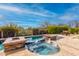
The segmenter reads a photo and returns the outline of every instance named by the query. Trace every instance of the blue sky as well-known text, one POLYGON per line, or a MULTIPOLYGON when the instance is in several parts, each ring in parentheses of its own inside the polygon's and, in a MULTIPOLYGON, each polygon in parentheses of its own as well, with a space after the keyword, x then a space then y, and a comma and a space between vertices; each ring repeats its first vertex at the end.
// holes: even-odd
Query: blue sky
POLYGON ((43 4, 39 3, 39 4, 34 3, 36 4, 32 3, 34 4, 29 4, 25 3, 27 4, 22 3, 24 4, 19 3, 15 4, 11 3, 13 4, 8 3, 10 4, 6 3, 8 4, 0 4, 0 25, 4 25, 9 23, 13 23, 24 27, 39 27, 41 23, 45 21, 49 21, 51 24, 55 24, 66 23, 73 20, 79 20, 79 4, 73 4, 75 3, 70 4, 66 3, 52 3, 46 4, 48 3, 43 4))

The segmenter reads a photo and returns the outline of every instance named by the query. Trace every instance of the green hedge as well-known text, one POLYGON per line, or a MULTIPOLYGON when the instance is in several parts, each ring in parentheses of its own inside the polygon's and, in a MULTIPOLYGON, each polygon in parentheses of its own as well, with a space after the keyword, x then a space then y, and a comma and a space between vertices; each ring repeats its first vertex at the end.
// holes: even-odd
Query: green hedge
POLYGON ((48 33, 51 34, 58 34, 65 30, 66 30, 70 29, 66 26, 48 26, 47 30, 48 28, 48 33))
POLYGON ((70 33, 74 34, 75 33, 77 33, 78 35, 79 29, 79 28, 71 28, 69 29, 70 33))

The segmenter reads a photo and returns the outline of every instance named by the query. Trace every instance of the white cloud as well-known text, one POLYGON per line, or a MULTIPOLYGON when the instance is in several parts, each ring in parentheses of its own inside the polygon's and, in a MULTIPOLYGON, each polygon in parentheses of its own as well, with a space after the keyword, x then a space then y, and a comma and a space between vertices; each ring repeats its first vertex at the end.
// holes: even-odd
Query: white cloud
POLYGON ((6 10, 14 12, 24 12, 22 10, 16 7, 8 6, 4 5, 0 5, 0 9, 6 10))
POLYGON ((30 11, 26 10, 25 11, 26 13, 39 16, 48 17, 53 17, 54 15, 55 14, 51 15, 50 15, 46 13, 43 13, 46 11, 38 12, 40 11, 37 12, 29 10, 30 11))
POLYGON ((4 15, 0 15, 0 18, 4 17, 2 16, 4 15))
POLYGON ((0 19, 4 18, 4 16, 2 15, 0 15, 0 19))
POLYGON ((35 8, 28 8, 24 9, 17 7, 5 5, 0 5, 0 9, 9 11, 17 13, 20 13, 25 14, 23 13, 28 14, 40 16, 47 17, 52 17, 56 15, 56 13, 51 12, 40 7, 36 6, 36 9, 39 9, 36 11, 35 8), (39 8, 37 8, 37 7, 38 7, 39 8))
POLYGON ((75 6, 67 10, 64 14, 59 17, 59 19, 68 21, 72 20, 76 20, 79 19, 79 6, 75 6))
POLYGON ((59 17, 59 19, 65 20, 69 21, 67 20, 71 21, 69 20, 77 20, 75 19, 79 18, 79 16, 77 15, 75 15, 71 14, 73 15, 67 14, 64 15, 59 17))
POLYGON ((52 11, 47 10, 40 6, 40 4, 35 4, 31 6, 32 10, 35 10, 35 13, 38 15, 40 15, 48 17, 54 17, 58 15, 54 12, 50 12, 52 11))

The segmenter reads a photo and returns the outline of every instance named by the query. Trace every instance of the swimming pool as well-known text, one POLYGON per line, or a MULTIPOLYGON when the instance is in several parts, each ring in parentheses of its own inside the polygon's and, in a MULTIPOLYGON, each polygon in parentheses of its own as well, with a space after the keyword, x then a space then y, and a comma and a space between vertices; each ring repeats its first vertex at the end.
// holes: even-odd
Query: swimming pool
POLYGON ((42 35, 36 35, 34 36, 26 37, 24 37, 28 39, 29 38, 31 40, 37 40, 43 37, 42 35))
POLYGON ((58 52, 58 47, 55 47, 49 44, 45 43, 44 43, 39 46, 35 48, 34 47, 34 52, 35 52, 41 55, 50 55, 55 53, 58 52))
POLYGON ((28 41, 26 42, 34 42, 39 41, 44 39, 43 36, 31 36, 30 37, 26 37, 24 38, 28 41))
MULTIPOLYGON (((31 39, 33 38, 29 38, 28 37, 27 42, 25 46, 26 48, 32 52, 33 52, 40 55, 50 55, 55 53, 59 51, 59 49, 58 45, 50 44, 45 42, 43 37, 37 37, 34 39, 35 38, 31 39)), ((55 44, 56 44, 56 43, 55 42, 55 44)))
POLYGON ((0 51, 4 49, 2 42, 0 42, 0 51))

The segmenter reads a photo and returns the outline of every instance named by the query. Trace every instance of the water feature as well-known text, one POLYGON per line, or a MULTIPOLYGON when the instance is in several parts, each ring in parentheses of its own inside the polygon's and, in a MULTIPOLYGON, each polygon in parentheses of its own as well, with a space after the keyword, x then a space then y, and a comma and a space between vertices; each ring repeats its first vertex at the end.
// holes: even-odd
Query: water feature
POLYGON ((45 42, 45 38, 44 38, 40 36, 41 37, 34 37, 36 36, 25 39, 28 41, 26 41, 26 45, 24 46, 28 47, 26 48, 32 52, 36 53, 40 55, 48 55, 53 54, 59 51, 59 48, 57 44, 56 46, 56 42, 54 46, 54 44, 50 44, 45 42))

